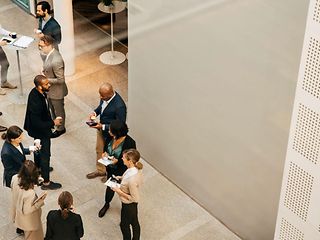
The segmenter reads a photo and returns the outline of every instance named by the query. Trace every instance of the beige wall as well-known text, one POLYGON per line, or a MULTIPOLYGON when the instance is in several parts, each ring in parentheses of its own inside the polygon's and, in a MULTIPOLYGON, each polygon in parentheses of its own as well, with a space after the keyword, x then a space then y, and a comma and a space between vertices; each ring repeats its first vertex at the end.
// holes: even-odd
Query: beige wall
POLYGON ((308 0, 280 0, 259 1, 255 0, 223 1, 204 0, 199 2, 194 0, 160 1, 153 6, 146 0, 138 0, 130 5, 129 16, 129 126, 145 159, 230 228, 244 239, 265 240, 273 238, 292 107, 305 26, 308 0))

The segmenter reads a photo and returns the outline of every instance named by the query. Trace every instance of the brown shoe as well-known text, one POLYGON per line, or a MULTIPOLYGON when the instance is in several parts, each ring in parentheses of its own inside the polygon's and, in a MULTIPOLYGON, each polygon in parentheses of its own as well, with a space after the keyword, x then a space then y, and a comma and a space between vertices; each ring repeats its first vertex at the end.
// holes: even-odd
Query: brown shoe
POLYGON ((91 179, 102 176, 105 176, 105 173, 101 173, 97 171, 96 171, 89 173, 85 176, 89 179, 91 179))
POLYGON ((106 182, 108 178, 106 177, 108 176, 105 176, 101 178, 101 182, 104 183, 106 182))
POLYGON ((1 88, 7 88, 11 89, 15 89, 18 87, 15 85, 13 85, 8 82, 4 82, 6 83, 1 84, 1 88))

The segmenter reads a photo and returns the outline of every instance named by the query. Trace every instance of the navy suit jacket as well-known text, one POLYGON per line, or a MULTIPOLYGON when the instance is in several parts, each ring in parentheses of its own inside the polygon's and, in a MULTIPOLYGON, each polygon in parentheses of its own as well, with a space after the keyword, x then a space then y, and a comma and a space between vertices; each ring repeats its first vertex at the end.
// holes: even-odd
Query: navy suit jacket
POLYGON ((61 43, 61 28, 58 22, 57 22, 52 16, 44 26, 42 30, 42 23, 43 19, 41 17, 39 20, 39 29, 41 30, 43 34, 51 36, 55 41, 55 45, 57 45, 61 43))
POLYGON ((42 139, 45 138, 50 138, 52 133, 51 129, 54 127, 54 123, 51 117, 47 104, 45 96, 39 92, 36 88, 33 88, 29 94, 28 99, 26 113, 25 117, 24 128, 28 133, 30 137, 42 139))
POLYGON ((20 147, 23 153, 20 152, 17 148, 7 141, 5 141, 2 148, 1 153, 1 160, 3 164, 4 168, 3 183, 8 187, 10 187, 12 176, 13 176, 18 173, 23 163, 26 159, 26 154, 30 154, 30 152, 28 148, 24 148, 22 144, 20 142, 20 147))
POLYGON ((102 113, 101 113, 103 101, 101 99, 99 106, 94 110, 97 116, 100 115, 100 120, 101 124, 105 124, 105 130, 103 131, 103 135, 106 139, 110 140, 110 137, 108 133, 110 123, 114 120, 120 120, 124 122, 126 122, 126 116, 127 112, 125 103, 121 97, 118 93, 115 93, 115 96, 109 103, 102 113))

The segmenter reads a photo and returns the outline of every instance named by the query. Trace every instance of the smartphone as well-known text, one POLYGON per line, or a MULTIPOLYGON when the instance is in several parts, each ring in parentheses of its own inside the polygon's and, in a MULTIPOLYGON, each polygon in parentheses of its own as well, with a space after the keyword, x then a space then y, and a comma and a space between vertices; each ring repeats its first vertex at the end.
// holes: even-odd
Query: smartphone
POLYGON ((90 126, 94 126, 97 125, 97 122, 91 121, 87 121, 86 124, 90 126))

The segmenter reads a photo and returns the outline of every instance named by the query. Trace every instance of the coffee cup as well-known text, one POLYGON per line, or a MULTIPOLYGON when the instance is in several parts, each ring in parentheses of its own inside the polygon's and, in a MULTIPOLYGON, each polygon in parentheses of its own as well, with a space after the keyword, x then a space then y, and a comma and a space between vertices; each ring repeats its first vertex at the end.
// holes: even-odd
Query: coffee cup
POLYGON ((38 28, 35 32, 38 34, 42 33, 43 32, 39 29, 38 28))
POLYGON ((34 140, 34 144, 38 149, 40 147, 41 141, 40 139, 36 139, 34 140))
POLYGON ((13 39, 17 38, 17 33, 15 32, 11 32, 10 34, 13 39))

